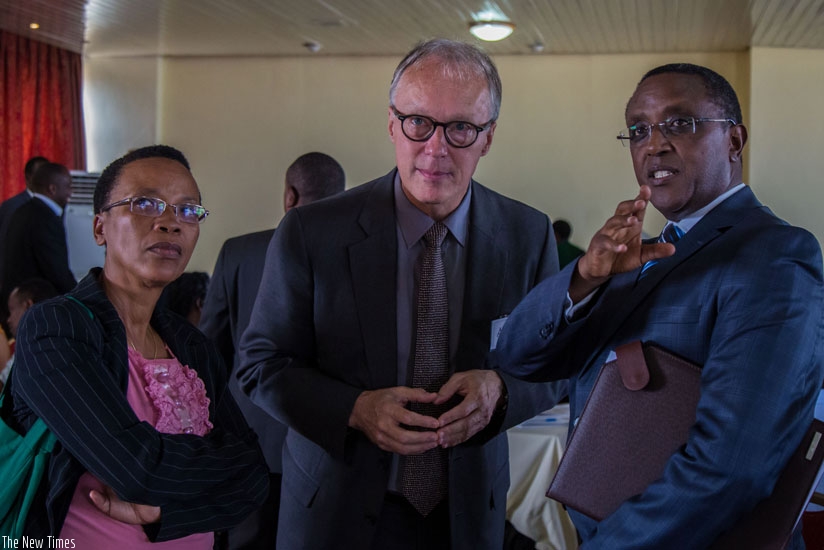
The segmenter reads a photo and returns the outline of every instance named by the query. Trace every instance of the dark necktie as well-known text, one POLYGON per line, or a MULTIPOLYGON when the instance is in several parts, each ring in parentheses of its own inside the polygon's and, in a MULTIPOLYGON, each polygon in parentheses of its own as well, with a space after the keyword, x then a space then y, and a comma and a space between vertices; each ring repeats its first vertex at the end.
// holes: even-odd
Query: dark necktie
MULTIPOLYGON (((412 387, 419 387, 431 392, 437 392, 449 377, 448 304, 446 278, 442 255, 442 243, 447 233, 447 227, 438 221, 423 236, 425 247, 419 269, 419 279, 416 300, 416 330, 412 387)), ((445 449, 438 447, 421 454, 406 456, 402 472, 401 492, 422 516, 427 516, 446 495, 448 490, 447 453, 445 449)), ((437 417, 445 411, 445 406, 412 403, 410 409, 421 414, 437 417)))
MULTIPOLYGON (((669 223, 664 229, 659 237, 658 242, 665 243, 677 243, 686 233, 674 223, 669 223)), ((640 277, 644 276, 647 270, 659 262, 659 260, 650 260, 644 264, 640 273, 640 277)))

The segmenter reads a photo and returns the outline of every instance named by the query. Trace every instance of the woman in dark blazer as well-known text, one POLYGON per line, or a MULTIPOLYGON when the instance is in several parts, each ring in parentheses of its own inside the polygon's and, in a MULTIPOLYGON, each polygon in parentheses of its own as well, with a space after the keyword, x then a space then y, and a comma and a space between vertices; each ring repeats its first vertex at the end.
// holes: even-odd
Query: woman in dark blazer
POLYGON ((117 541, 119 549, 143 547, 163 540, 171 548, 212 548, 213 532, 237 524, 266 498, 268 477, 262 454, 227 389, 226 371, 213 344, 180 316, 155 307, 162 289, 184 271, 199 235, 199 223, 209 214, 200 204, 200 193, 183 154, 168 146, 151 146, 131 152, 104 169, 95 191, 93 232, 97 243, 107 247, 104 268, 92 270, 70 294, 31 307, 20 323, 12 387, 15 420, 24 430, 41 417, 58 440, 40 496, 28 518, 27 535, 38 537, 50 535, 74 539, 75 548, 94 548, 117 541))

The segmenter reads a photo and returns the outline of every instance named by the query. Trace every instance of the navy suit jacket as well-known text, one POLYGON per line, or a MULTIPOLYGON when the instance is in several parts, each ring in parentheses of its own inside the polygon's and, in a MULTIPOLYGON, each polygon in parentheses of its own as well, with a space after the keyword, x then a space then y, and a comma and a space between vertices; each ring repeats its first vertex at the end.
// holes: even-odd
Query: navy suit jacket
POLYGON ((575 262, 534 289, 508 319, 499 341, 497 356, 504 369, 520 377, 541 380, 570 377, 571 423, 578 417, 608 353, 619 345, 636 340, 655 343, 703 366, 697 417, 686 444, 669 459, 662 477, 599 523, 571 510, 570 514, 584 540, 584 548, 684 549, 705 548, 771 492, 778 475, 812 420, 814 405, 823 378, 822 257, 817 241, 809 232, 786 224, 760 203, 747 186, 713 209, 676 244, 676 254, 657 263, 639 279, 639 269, 616 276, 603 285, 586 315, 567 324, 563 316, 564 302, 575 262))
POLYGON ((39 416, 59 440, 49 466, 46 495, 32 508, 26 534, 32 536, 58 535, 80 476, 87 470, 127 501, 161 506, 161 522, 144 527, 152 541, 168 540, 197 532, 208 532, 234 526, 264 501, 268 490, 268 476, 261 452, 226 387, 226 372, 214 347, 205 336, 180 317, 163 309, 156 309, 151 324, 182 364, 196 370, 209 398, 209 418, 215 427, 205 436, 160 433, 149 424, 138 420, 126 398, 129 372, 126 335, 122 321, 98 282, 99 269, 92 270, 69 295, 36 304, 24 315, 19 328, 12 378, 14 416, 19 425, 27 429, 39 416))
POLYGON ((2 297, 4 301, 15 287, 26 280, 37 277, 45 279, 53 284, 59 293, 64 293, 74 288, 76 281, 69 267, 69 263, 65 229, 62 219, 43 201, 36 197, 16 209, 12 217, 3 251, 3 282, 2 297))
MULTIPOLYGON (((0 206, 0 278, 3 272, 2 267, 3 251, 4 250, 12 215, 18 208, 30 200, 32 196, 26 189, 18 194, 4 201, 0 206)), ((5 305, 4 307, 0 309, 5 309, 5 305)))
MULTIPOLYGON (((278 549, 296 548, 358 550, 372 547, 376 524, 387 491, 392 454, 377 447, 361 432, 347 427, 354 402, 362 391, 397 386, 396 272, 397 232, 393 194, 394 170, 387 175, 326 200, 291 210, 279 225, 268 250, 266 266, 250 324, 242 339, 239 376, 243 390, 262 408, 289 427, 283 454, 283 478, 278 549)), ((492 321, 510 312, 531 287, 557 270, 557 254, 548 217, 472 182, 463 316, 456 361, 458 371, 486 367, 492 321)), ((502 547, 509 473, 506 429, 555 404, 554 386, 524 383, 502 373, 510 397, 506 415, 466 443, 449 449, 449 499, 452 549, 498 550, 502 547)))
MULTIPOLYGON (((214 341, 226 364, 234 370, 237 366, 239 350, 238 343, 249 322, 263 272, 267 248, 275 230, 271 229, 228 239, 223 245, 218 256, 204 303, 199 327, 203 333, 214 341)), ((258 436, 259 442, 271 472, 282 473, 281 454, 287 428, 256 405, 240 390, 235 376, 230 376, 229 385, 232 394, 250 426, 258 436)))

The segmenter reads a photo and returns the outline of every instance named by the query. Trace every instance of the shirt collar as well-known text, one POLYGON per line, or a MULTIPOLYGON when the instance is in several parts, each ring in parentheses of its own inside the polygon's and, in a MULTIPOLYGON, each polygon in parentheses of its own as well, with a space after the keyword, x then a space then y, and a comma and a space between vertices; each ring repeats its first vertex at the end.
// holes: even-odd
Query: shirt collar
POLYGON ((50 207, 50 208, 57 216, 61 217, 63 212, 63 208, 58 205, 55 201, 48 197, 44 195, 38 193, 34 193, 33 197, 39 198, 41 200, 50 207))
POLYGON ((746 184, 742 182, 717 197, 711 202, 692 214, 684 218, 677 222, 669 221, 667 225, 676 224, 685 233, 695 226, 705 215, 728 198, 739 191, 744 188, 746 184))
MULTIPOLYGON (((435 222, 435 221, 410 202, 403 191, 399 174, 396 172, 394 182, 394 198, 397 221, 407 249, 415 245, 435 222)), ((472 191, 471 181, 467 191, 459 206, 441 222, 448 227, 449 232, 461 246, 465 246, 468 232, 469 210, 472 191)))

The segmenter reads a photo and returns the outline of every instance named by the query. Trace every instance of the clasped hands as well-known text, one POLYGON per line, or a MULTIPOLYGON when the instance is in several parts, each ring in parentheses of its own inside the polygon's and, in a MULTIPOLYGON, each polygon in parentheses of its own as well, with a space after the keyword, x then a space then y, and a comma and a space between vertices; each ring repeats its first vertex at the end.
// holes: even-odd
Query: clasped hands
POLYGON ((569 288, 569 294, 574 304, 578 302, 614 275, 636 269, 648 261, 671 256, 676 252, 672 243, 658 243, 642 244, 641 235, 644 217, 651 195, 650 186, 642 185, 635 199, 623 201, 617 206, 615 213, 593 237, 586 252, 578 261, 569 288))
POLYGON ((496 372, 489 370, 470 370, 453 374, 437 393, 428 392, 421 388, 397 387, 363 391, 356 400, 348 425, 365 433, 370 440, 383 450, 405 455, 419 454, 438 446, 445 448, 457 445, 467 440, 487 426, 490 421, 504 389, 502 380, 496 372), (463 396, 463 400, 437 418, 416 413, 406 408, 409 403, 430 403, 438 405, 448 402, 455 395, 463 396), (421 431, 408 429, 404 426, 421 428, 421 431))

